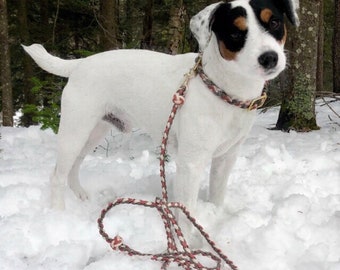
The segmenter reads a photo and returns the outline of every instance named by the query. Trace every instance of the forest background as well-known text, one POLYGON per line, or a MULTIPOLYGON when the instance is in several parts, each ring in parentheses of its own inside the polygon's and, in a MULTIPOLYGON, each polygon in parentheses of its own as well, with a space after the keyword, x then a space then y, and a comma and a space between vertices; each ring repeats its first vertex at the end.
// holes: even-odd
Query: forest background
MULTIPOLYGON (((0 85, 2 93, 0 109, 3 113, 3 125, 9 126, 13 125, 13 113, 21 111, 19 125, 26 126, 41 124, 43 128, 51 128, 57 132, 60 113, 60 98, 65 79, 48 74, 37 67, 24 52, 20 44, 42 43, 51 54, 66 58, 77 58, 112 49, 127 48, 149 49, 171 54, 175 54, 198 50, 197 44, 189 30, 189 19, 206 6, 217 1, 205 0, 100 0, 0 0, 0 85)), ((301 24, 298 30, 288 27, 288 40, 286 46, 289 63, 288 69, 270 85, 270 96, 267 106, 282 105, 276 128, 284 130, 294 129, 300 131, 307 131, 318 128, 315 119, 314 101, 316 96, 331 96, 338 100, 340 89, 340 40, 340 0, 300 0, 300 16, 301 24)))

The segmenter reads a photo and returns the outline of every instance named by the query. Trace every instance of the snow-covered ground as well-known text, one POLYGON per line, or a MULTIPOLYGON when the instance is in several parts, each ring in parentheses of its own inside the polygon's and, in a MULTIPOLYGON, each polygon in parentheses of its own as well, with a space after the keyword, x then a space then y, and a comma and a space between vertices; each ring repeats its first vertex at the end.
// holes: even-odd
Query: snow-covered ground
MULTIPOLYGON (((279 109, 275 108, 259 115, 255 125, 243 147, 230 180, 223 209, 217 209, 206 201, 208 169, 200 193, 199 211, 197 218, 227 255, 242 270, 340 270, 340 119, 318 101, 317 118, 321 130, 308 133, 269 131, 276 121, 279 109)), ((140 131, 135 131, 130 142, 123 135, 113 134, 97 150, 86 158, 81 171, 82 184, 90 195, 90 200, 85 202, 78 201, 71 192, 67 192, 67 209, 63 212, 49 209, 49 175, 54 165, 56 153, 56 136, 50 131, 42 131, 37 127, 25 128, 1 128, 0 148, 0 270, 29 269, 33 270, 48 269, 124 270, 137 269, 151 270, 160 268, 160 264, 149 260, 113 252, 98 233, 96 221, 102 208, 117 197, 132 197, 152 200, 160 194, 157 153, 149 145, 150 138, 140 131)), ((120 205, 111 212, 105 224, 110 236, 120 233, 126 243, 138 250, 157 253, 165 250, 166 244, 163 226, 156 210, 120 205)), ((173 159, 168 164, 168 180, 174 179, 175 167, 173 159)), ((340 113, 340 102, 332 103, 333 108, 340 113)), ((173 265, 170 269, 178 269, 173 265)))

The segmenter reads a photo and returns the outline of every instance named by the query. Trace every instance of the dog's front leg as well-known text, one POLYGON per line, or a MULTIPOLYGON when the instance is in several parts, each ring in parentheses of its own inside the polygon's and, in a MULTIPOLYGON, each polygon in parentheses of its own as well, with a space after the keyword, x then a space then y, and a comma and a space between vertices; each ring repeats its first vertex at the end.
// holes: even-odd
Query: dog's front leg
POLYGON ((174 194, 175 200, 184 204, 188 209, 190 211, 194 212, 196 209, 197 202, 200 185, 203 176, 206 163, 202 160, 198 161, 197 160, 193 161, 178 159, 176 163, 177 172, 176 173, 176 178, 174 184, 174 194))
POLYGON ((237 143, 239 144, 235 145, 225 153, 212 159, 211 167, 210 172, 209 195, 209 200, 217 206, 221 206, 223 204, 228 180, 229 176, 234 165, 237 159, 237 156, 239 149, 241 143, 237 143))
MULTIPOLYGON (((187 209, 191 214, 192 216, 196 216, 196 210, 199 191, 201 181, 204 175, 206 164, 206 160, 197 154, 190 155, 186 154, 183 156, 179 153, 176 161, 176 165, 177 169, 176 174, 176 178, 173 185, 174 187, 174 201, 182 203, 187 209)), ((177 219, 185 237, 189 237, 191 245, 195 238, 192 234, 193 227, 179 209, 176 213, 177 219)))

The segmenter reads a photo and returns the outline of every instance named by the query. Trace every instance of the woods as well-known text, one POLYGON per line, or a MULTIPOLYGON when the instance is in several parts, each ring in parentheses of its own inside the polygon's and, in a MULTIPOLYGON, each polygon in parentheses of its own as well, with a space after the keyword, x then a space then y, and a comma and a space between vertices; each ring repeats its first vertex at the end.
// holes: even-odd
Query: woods
POLYGON ((11 77, 10 60, 8 31, 7 16, 7 9, 6 0, 0 0, 0 48, 1 46, 0 55, 0 74, 1 72, 0 81, 0 87, 2 94, 2 106, 1 108, 3 112, 3 126, 13 126, 13 107, 12 90, 11 77))
MULTIPOLYGON (((207 5, 217 1, 205 0, 194 1, 156 0, 110 0, 106 1, 92 0, 77 1, 55 0, 25 1, 0 0, 0 21, 1 109, 3 116, 3 125, 13 126, 13 113, 21 111, 20 125, 27 126, 38 123, 45 127, 51 127, 56 131, 58 127, 61 90, 65 84, 65 80, 45 73, 38 69, 24 53, 19 44, 42 43, 51 52, 61 57, 70 58, 82 57, 106 50, 122 48, 136 48, 149 49, 174 54, 197 51, 197 45, 188 28, 190 17, 207 5)), ((301 25, 298 30, 289 27, 286 47, 289 60, 289 67, 279 80, 279 87, 272 86, 270 92, 282 97, 282 108, 276 125, 278 129, 305 131, 317 128, 314 110, 314 101, 317 90, 324 92, 340 92, 340 0, 300 0, 301 25)), ((275 101, 271 103, 277 105, 280 103, 275 101)))

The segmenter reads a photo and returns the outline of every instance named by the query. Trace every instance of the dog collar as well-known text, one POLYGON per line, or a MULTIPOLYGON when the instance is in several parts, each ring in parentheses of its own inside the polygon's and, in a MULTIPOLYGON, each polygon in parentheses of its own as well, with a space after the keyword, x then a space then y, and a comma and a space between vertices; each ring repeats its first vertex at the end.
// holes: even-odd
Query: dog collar
POLYGON ((233 98, 229 95, 222 89, 220 88, 204 73, 201 61, 201 59, 197 59, 198 64, 196 69, 197 73, 198 74, 199 74, 202 80, 206 85, 209 90, 217 96, 221 98, 221 99, 229 104, 236 106, 243 109, 247 109, 249 111, 256 109, 257 109, 263 106, 267 98, 267 93, 266 95, 267 87, 267 83, 266 83, 262 92, 261 96, 251 100, 242 101, 237 99, 233 98))

